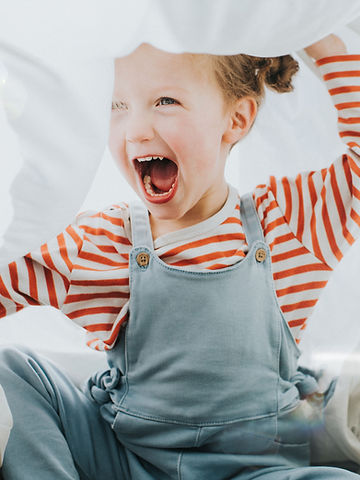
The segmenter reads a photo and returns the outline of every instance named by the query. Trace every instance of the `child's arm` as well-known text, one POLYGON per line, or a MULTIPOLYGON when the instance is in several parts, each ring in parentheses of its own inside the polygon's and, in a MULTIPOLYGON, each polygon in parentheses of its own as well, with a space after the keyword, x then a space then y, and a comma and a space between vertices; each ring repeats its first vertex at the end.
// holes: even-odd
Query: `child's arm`
MULTIPOLYGON (((347 55, 342 41, 332 36, 308 47, 308 51, 314 58, 326 56, 317 60, 317 65, 323 77, 338 114, 338 125, 340 137, 348 147, 347 153, 338 157, 334 156, 327 159, 330 166, 317 171, 300 172, 296 177, 270 178, 269 183, 257 187, 254 193, 254 198, 266 241, 270 245, 274 283, 279 305, 296 341, 299 342, 303 331, 333 270, 360 234, 360 55, 347 55)), ((311 108, 307 115, 320 115, 316 108, 311 108)), ((322 152, 313 144, 314 155, 321 156, 322 152)))
POLYGON ((309 46, 304 49, 307 54, 312 58, 316 60, 327 57, 337 55, 342 55, 347 53, 346 47, 343 41, 337 36, 332 34, 309 46))
POLYGON ((105 350, 113 346, 117 338, 120 327, 126 321, 128 313, 129 287, 128 258, 132 247, 129 238, 128 217, 126 205, 95 213, 88 213, 78 216, 76 222, 50 242, 12 263, 0 272, 0 317, 14 313, 29 305, 50 305, 61 310, 65 315, 87 331, 89 336, 88 345, 95 349, 105 350))
POLYGON ((70 277, 74 264, 82 246, 82 233, 76 225, 72 225, 50 242, 43 245, 38 249, 14 261, 0 271, 0 317, 15 313, 27 306, 36 305, 50 305, 56 308, 61 308, 66 296, 69 287, 70 277))
MULTIPOLYGON (((270 178, 270 191, 283 214, 284 220, 301 244, 328 268, 333 269, 341 259, 346 251, 360 235, 360 114, 360 55, 347 55, 344 43, 336 35, 331 35, 306 48, 306 52, 314 59, 323 77, 334 105, 338 112, 338 125, 340 137, 349 148, 348 152, 334 161, 330 166, 319 171, 305 172, 294 178, 285 177, 280 179, 270 178)), ((266 204, 259 206, 259 212, 262 217, 269 217, 266 204)), ((274 231, 270 235, 269 242, 278 242, 275 237, 279 234, 274 231)), ((317 111, 310 111, 309 115, 317 114, 317 111)))

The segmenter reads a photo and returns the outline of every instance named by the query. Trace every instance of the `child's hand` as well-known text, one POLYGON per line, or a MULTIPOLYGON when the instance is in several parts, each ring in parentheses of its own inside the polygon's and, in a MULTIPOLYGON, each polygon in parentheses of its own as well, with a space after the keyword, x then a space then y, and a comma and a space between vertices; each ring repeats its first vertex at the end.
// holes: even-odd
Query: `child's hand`
POLYGON ((337 36, 333 34, 330 34, 319 41, 312 44, 304 49, 309 56, 315 60, 326 57, 338 55, 342 55, 347 53, 346 47, 343 41, 337 36))

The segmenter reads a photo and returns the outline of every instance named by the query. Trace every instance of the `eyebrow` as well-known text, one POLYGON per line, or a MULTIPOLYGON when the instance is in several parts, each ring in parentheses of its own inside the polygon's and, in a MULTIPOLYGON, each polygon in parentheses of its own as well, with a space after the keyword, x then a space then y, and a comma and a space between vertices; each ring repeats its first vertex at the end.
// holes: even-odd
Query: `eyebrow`
MULTIPOLYGON (((189 93, 189 89, 184 88, 180 86, 168 85, 164 85, 166 86, 157 87, 153 90, 155 91, 157 95, 162 91, 164 90, 165 91, 181 91, 181 92, 186 94, 189 93)), ((119 95, 115 95, 115 93, 112 100, 115 101, 122 102, 121 98, 119 95)))
POLYGON ((174 89, 183 91, 184 92, 188 92, 188 90, 180 86, 168 85, 164 85, 166 86, 161 86, 161 89, 168 90, 174 90, 174 89))

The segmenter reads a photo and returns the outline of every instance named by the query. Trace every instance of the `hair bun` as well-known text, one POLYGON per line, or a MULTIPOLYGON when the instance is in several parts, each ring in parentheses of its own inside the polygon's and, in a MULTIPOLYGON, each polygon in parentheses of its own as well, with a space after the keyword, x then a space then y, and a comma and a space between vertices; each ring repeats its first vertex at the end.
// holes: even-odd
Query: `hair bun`
POLYGON ((293 75, 299 70, 299 63, 290 55, 285 55, 279 57, 259 58, 259 64, 257 76, 270 88, 280 93, 292 91, 293 90, 292 79, 293 75))
POLYGON ((258 105, 260 105, 267 87, 280 93, 293 91, 292 79, 293 75, 299 70, 299 63, 290 55, 286 55, 278 57, 262 57, 252 56, 245 54, 238 54, 236 55, 208 55, 212 62, 216 78, 220 87, 223 92, 225 97, 231 101, 247 96, 252 96, 256 101, 258 105))

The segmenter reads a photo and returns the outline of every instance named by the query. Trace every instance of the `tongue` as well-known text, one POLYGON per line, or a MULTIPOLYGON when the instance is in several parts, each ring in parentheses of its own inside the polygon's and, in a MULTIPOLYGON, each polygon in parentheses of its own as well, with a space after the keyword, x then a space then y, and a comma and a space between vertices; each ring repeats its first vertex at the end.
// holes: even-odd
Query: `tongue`
POLYGON ((164 158, 163 160, 153 160, 151 163, 151 167, 150 174, 152 183, 155 187, 164 192, 169 191, 176 178, 178 169, 175 163, 170 160, 164 158))

